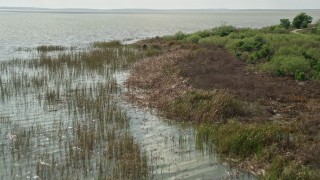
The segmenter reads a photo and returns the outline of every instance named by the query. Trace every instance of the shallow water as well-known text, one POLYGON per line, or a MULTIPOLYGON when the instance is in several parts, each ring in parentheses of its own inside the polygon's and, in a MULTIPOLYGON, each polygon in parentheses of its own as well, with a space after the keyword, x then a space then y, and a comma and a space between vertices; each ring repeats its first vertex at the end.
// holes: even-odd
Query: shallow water
MULTIPOLYGON (((159 117, 156 113, 149 109, 142 109, 127 102, 123 99, 123 95, 127 90, 124 83, 130 74, 129 70, 121 70, 111 74, 105 67, 102 72, 97 69, 81 69, 75 70, 76 66, 67 68, 59 63, 58 70, 50 63, 46 66, 38 66, 35 61, 26 66, 27 61, 0 62, 2 69, 0 95, 4 94, 0 100, 0 178, 4 179, 17 178, 67 178, 71 175, 76 179, 95 179, 99 177, 101 170, 104 175, 111 173, 109 167, 113 165, 112 160, 108 159, 110 151, 105 150, 113 140, 117 140, 127 128, 136 143, 140 146, 141 154, 147 158, 148 179, 223 179, 229 178, 248 179, 255 179, 255 177, 249 174, 230 167, 222 162, 211 146, 207 148, 197 148, 196 131, 193 127, 187 124, 179 124, 159 117), (87 145, 81 144, 81 136, 94 133, 96 144, 92 150, 87 150, 87 145), (111 114, 123 111, 129 119, 128 127, 125 120, 121 122, 117 121, 113 122, 114 118, 110 118, 111 114), (120 89, 116 91, 108 91, 109 84, 114 78, 120 89), (59 94, 56 101, 50 102, 46 94, 52 91, 59 94), (34 84, 34 76, 38 80, 47 79, 43 85, 34 84), (87 152, 84 159, 79 158, 76 154, 83 151, 87 152), (84 127, 94 128, 79 132, 81 128, 78 124, 84 127), (8 88, 10 92, 2 90, 8 88), (100 120, 100 116, 106 117, 100 120), (109 96, 112 100, 108 100, 109 96)), ((116 174, 123 172, 116 167, 116 174)), ((117 157, 111 153, 112 157, 117 157)), ((128 142, 119 142, 124 144, 128 142)))

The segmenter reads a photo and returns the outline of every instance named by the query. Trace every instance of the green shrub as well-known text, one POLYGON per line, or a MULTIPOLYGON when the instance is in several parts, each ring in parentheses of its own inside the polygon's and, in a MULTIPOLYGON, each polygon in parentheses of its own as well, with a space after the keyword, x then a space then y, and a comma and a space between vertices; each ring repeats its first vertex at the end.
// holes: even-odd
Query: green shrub
POLYGON ((163 36, 163 39, 167 41, 171 41, 176 40, 176 36, 174 35, 165 35, 167 36, 163 36))
POLYGON ((203 30, 205 31, 200 31, 193 34, 200 36, 201 38, 205 38, 211 36, 213 33, 208 30, 203 30))
POLYGON ((198 43, 201 38, 199 35, 193 34, 191 35, 186 37, 186 40, 187 42, 198 43))
MULTIPOLYGON (((266 58, 270 58, 269 57, 272 52, 272 49, 264 37, 256 33, 256 35, 251 37, 247 37, 240 39, 233 39, 235 40, 230 39, 227 44, 226 47, 228 49, 232 52, 234 53, 234 55, 244 60, 248 63, 255 63, 259 60, 266 58)), ((229 36, 233 36, 235 35, 231 35, 229 36)))
POLYGON ((280 56, 301 56, 303 51, 301 47, 296 45, 289 45, 287 46, 283 46, 278 49, 277 50, 275 54, 275 55, 280 56))
POLYGON ((290 33, 290 30, 286 29, 286 28, 279 25, 275 26, 272 26, 263 28, 259 31, 266 33, 279 34, 286 34, 290 33))
POLYGON ((223 36, 227 36, 231 33, 237 31, 237 28, 233 26, 229 26, 225 25, 223 26, 221 26, 213 29, 213 34, 218 36, 225 37, 223 36))
POLYGON ((290 55, 288 56, 276 56, 269 62, 264 65, 264 70, 267 70, 265 71, 270 72, 279 76, 293 76, 293 78, 296 74, 299 77, 300 74, 301 76, 306 73, 309 67, 309 64, 307 60, 302 56, 294 56, 290 55))
POLYGON ((295 27, 299 29, 302 28, 306 28, 308 27, 308 23, 309 24, 312 22, 313 18, 305 13, 301 13, 299 14, 294 18, 292 23, 295 27))
POLYGON ((291 24, 290 20, 288 19, 280 19, 280 26, 284 27, 285 29, 289 29, 289 28, 291 24))
POLYGON ((306 58, 310 60, 311 62, 311 66, 313 66, 317 64, 320 60, 320 48, 310 48, 306 50, 303 54, 305 57, 306 58))
POLYGON ((263 46, 262 45, 266 43, 266 42, 262 36, 254 36, 256 37, 252 37, 246 38, 240 41, 238 41, 237 46, 239 49, 239 50, 243 51, 247 51, 248 52, 256 50, 261 50, 259 49, 263 46))
POLYGON ((300 70, 296 70, 295 75, 295 79, 298 80, 306 80, 306 76, 305 72, 301 72, 300 70))
POLYGON ((255 52, 250 55, 251 64, 252 63, 256 62, 260 59, 265 58, 269 58, 269 57, 271 53, 271 48, 268 44, 264 44, 260 49, 260 50, 255 52))
MULTIPOLYGON (((316 80, 320 80, 320 71, 314 70, 312 70, 311 73, 311 79, 316 80)), ((320 63, 319 66, 320 68, 320 63)))
POLYGON ((187 35, 182 32, 181 31, 177 32, 174 36, 176 41, 177 40, 183 40, 186 36, 187 35))
POLYGON ((225 47, 227 43, 229 40, 229 39, 225 37, 215 36, 210 36, 212 37, 203 38, 199 40, 199 43, 202 44, 209 44, 207 45, 213 44, 218 45, 216 46, 223 48, 221 47, 225 47))
POLYGON ((319 48, 309 48, 308 50, 303 53, 304 57, 308 60, 311 68, 311 74, 310 72, 311 79, 318 80, 320 80, 320 52, 319 48))
POLYGON ((316 29, 316 33, 319 34, 320 34, 320 24, 318 25, 317 25, 316 29))

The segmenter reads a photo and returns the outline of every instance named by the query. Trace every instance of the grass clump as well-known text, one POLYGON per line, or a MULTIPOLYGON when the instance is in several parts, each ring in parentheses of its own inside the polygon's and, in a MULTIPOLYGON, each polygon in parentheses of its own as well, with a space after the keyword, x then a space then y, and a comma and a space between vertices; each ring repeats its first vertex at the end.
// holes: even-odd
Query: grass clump
POLYGON ((271 48, 267 41, 263 36, 257 35, 256 36, 250 37, 245 37, 241 39, 237 40, 229 41, 226 47, 230 50, 238 57, 242 59, 248 63, 256 63, 260 60, 268 57, 271 53, 271 48))
POLYGON ((181 31, 177 32, 174 36, 174 39, 177 40, 183 40, 186 36, 187 38, 187 35, 181 31))
POLYGON ((66 48, 62 46, 48 45, 41 45, 43 46, 39 46, 35 49, 39 52, 43 52, 58 51, 62 51, 66 50, 66 48))
POLYGON ((122 45, 120 41, 114 40, 116 41, 104 42, 95 42, 93 43, 93 47, 98 48, 109 48, 120 47, 122 45))
POLYGON ((246 116, 252 113, 247 107, 244 102, 237 100, 233 95, 228 92, 222 90, 218 91, 193 90, 188 92, 184 95, 175 99, 175 101, 170 104, 166 113, 168 117, 186 121, 196 122, 200 122, 217 121, 232 117, 242 116, 246 116))
POLYGON ((268 72, 274 73, 275 75, 280 76, 290 76, 294 77, 298 80, 303 80, 306 78, 305 76, 309 68, 309 64, 307 60, 302 56, 275 56, 271 61, 264 65, 264 69, 268 72))
POLYGON ((320 178, 320 174, 318 171, 311 168, 307 166, 301 164, 295 161, 291 161, 286 159, 281 156, 275 156, 277 157, 273 158, 270 170, 265 176, 264 178, 267 179, 318 179, 320 178))
POLYGON ((191 35, 186 37, 186 41, 189 42, 194 43, 198 43, 201 38, 199 35, 195 34, 196 35, 191 35))
POLYGON ((245 158, 249 157, 253 155, 262 155, 265 148, 274 144, 278 145, 289 138, 289 134, 288 130, 280 126, 268 123, 254 124, 242 124, 235 120, 233 120, 223 124, 209 125, 204 124, 199 127, 199 131, 198 138, 210 140, 214 142, 217 150, 221 153, 234 157, 238 157, 245 158))

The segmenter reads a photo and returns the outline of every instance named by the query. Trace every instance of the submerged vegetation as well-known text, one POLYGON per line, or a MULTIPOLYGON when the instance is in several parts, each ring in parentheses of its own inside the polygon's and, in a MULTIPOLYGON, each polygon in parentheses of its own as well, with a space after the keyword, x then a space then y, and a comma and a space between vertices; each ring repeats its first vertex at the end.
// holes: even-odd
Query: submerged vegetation
POLYGON ((208 147, 209 142, 213 142, 215 150, 223 155, 228 162, 256 174, 265 179, 320 179, 319 155, 320 109, 319 81, 320 47, 320 35, 315 31, 308 31, 308 28, 318 27, 318 24, 312 24, 300 33, 291 32, 288 20, 281 20, 282 25, 259 29, 239 28, 226 25, 209 30, 187 34, 179 32, 174 35, 144 40, 136 44, 146 51, 155 46, 162 53, 144 59, 136 63, 127 84, 133 89, 140 88, 146 90, 142 92, 131 91, 128 95, 131 100, 142 106, 147 106, 158 109, 160 114, 168 118, 191 123, 198 127, 198 148, 208 147))
POLYGON ((66 50, 66 47, 61 46, 57 46, 51 45, 50 46, 42 45, 43 46, 39 46, 35 49, 39 52, 43 52, 58 51, 62 51, 66 50))
POLYGON ((87 179, 93 178, 110 179, 144 179, 148 176, 147 156, 140 148, 129 131, 129 118, 126 114, 117 104, 117 97, 120 91, 113 77, 114 72, 120 70, 141 56, 135 48, 128 46, 94 46, 83 52, 74 51, 64 52, 64 48, 57 46, 43 46, 36 48, 40 55, 32 59, 4 61, 0 63, 1 72, 0 81, 0 104, 6 104, 7 108, 14 108, 19 115, 14 115, 8 111, 2 110, 0 114, 1 136, 1 152, 0 175, 2 179, 20 178, 51 179, 87 179), (46 54, 50 51, 60 51, 53 55, 46 54))

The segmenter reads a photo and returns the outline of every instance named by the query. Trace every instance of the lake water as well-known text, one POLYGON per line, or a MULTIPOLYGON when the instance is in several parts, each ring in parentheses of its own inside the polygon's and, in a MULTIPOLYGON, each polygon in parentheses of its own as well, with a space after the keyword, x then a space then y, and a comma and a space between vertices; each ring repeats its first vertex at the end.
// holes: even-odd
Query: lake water
MULTIPOLYGON (((249 27, 258 28, 272 25, 279 24, 279 19, 284 18, 293 19, 302 10, 293 10, 289 11, 281 10, 252 10, 248 11, 242 10, 223 10, 183 11, 142 11, 90 12, 45 12, 41 11, 35 12, 25 12, 2 10, 0 8, 0 60, 5 60, 18 57, 24 57, 25 53, 16 50, 19 48, 26 49, 40 45, 61 45, 65 46, 84 45, 97 41, 109 41, 114 39, 128 41, 133 41, 150 37, 159 36, 176 33, 177 31, 192 32, 205 29, 209 29, 224 24, 233 25, 239 27, 249 27)), ((305 10, 303 11, 312 16, 315 20, 320 19, 320 10, 305 10)))

